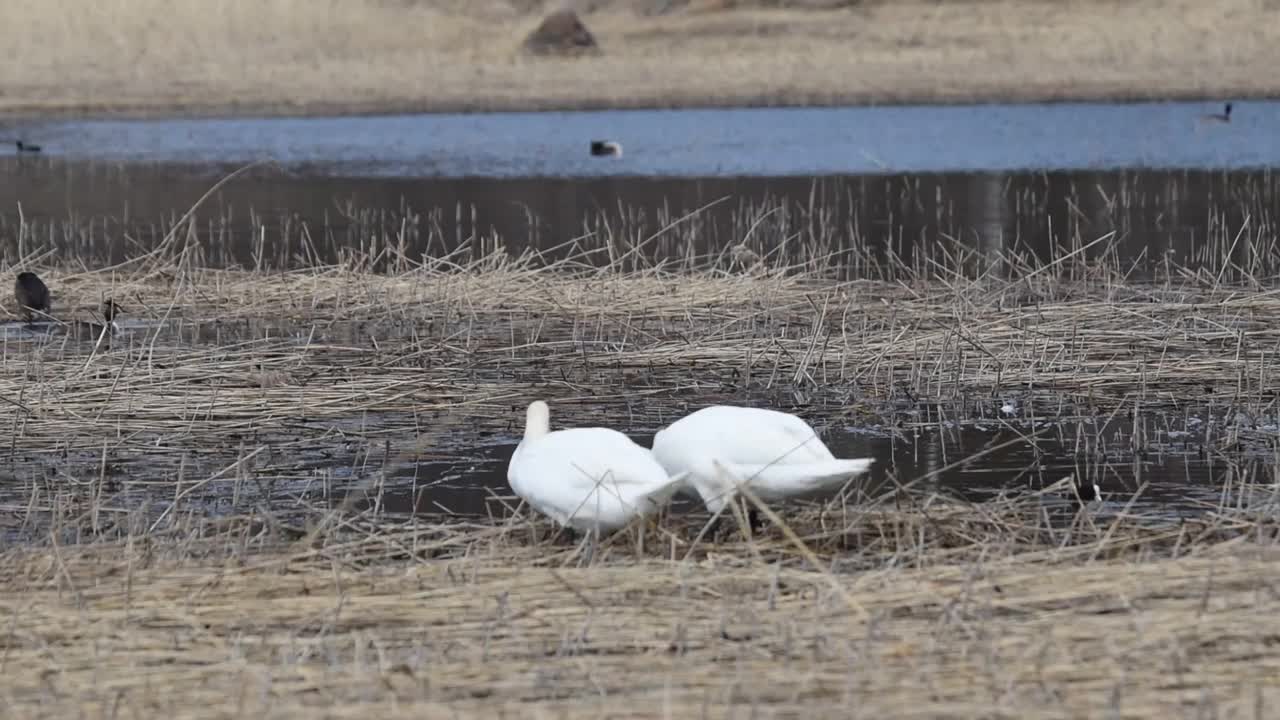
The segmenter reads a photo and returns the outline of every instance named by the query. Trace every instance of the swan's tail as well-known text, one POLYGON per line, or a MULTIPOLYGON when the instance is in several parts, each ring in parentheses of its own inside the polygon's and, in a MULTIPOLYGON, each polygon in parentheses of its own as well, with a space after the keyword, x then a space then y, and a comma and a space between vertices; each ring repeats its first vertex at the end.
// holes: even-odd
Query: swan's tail
POLYGON ((669 477, 667 482, 646 493, 644 497, 655 505, 660 506, 665 504, 680 490, 685 487, 689 474, 688 470, 669 477))
POLYGON ((709 512, 718 512, 736 492, 735 486, 745 484, 759 495, 768 498, 801 495, 837 487, 868 470, 875 461, 871 458, 839 459, 798 464, 754 464, 730 463, 717 460, 710 461, 716 472, 698 474, 693 483, 709 512))
POLYGON ((682 472, 650 487, 641 489, 604 480, 599 481, 568 515, 568 519, 561 524, 571 524, 572 518, 578 518, 582 524, 589 527, 593 525, 599 528, 614 529, 625 525, 637 516, 646 516, 655 512, 668 503, 672 498, 686 483, 688 472, 682 472))

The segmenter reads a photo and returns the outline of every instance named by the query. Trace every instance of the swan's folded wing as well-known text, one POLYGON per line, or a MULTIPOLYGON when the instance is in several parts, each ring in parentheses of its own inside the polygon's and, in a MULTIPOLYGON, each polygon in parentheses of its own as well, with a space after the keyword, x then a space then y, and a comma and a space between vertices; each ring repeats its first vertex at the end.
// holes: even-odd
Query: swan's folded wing
POLYGON ((775 427, 780 436, 787 438, 791 446, 784 449, 778 461, 787 463, 819 462, 836 460, 834 456, 817 435, 816 431, 800 418, 784 414, 775 427))
POLYGON ((763 464, 723 463, 739 482, 744 482, 759 494, 767 496, 785 496, 802 494, 839 486, 851 478, 866 472, 874 462, 872 458, 828 460, 798 464, 763 464))

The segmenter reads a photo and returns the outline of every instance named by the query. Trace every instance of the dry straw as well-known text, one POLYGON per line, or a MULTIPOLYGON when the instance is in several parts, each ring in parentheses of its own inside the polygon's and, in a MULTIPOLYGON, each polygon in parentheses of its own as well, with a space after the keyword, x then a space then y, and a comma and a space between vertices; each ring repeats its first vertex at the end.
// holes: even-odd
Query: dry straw
POLYGON ((1279 699, 1269 620, 1277 610, 1275 524, 1233 513, 1159 527, 1123 517, 1103 524, 1035 496, 977 507, 927 496, 899 495, 891 502, 790 512, 790 527, 826 565, 815 569, 776 528, 748 541, 725 539, 678 560, 697 528, 672 517, 642 534, 622 530, 586 568, 573 565, 573 545, 529 539, 527 523, 473 525, 419 521, 405 527, 358 519, 316 546, 298 546, 253 518, 189 524, 168 532, 76 546, 10 549, 3 557, 0 604, 10 616, 2 700, 13 717, 157 713, 187 718, 265 714, 272 717, 334 716, 511 715, 688 717, 748 714, 859 717, 1250 717, 1279 699))

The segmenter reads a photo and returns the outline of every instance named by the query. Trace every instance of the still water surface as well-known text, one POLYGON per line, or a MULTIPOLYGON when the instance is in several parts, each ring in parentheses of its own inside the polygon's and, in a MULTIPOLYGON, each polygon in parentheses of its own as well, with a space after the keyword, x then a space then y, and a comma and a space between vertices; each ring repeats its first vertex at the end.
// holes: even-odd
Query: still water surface
POLYGON ((78 121, 23 125, 8 132, 43 146, 46 155, 63 159, 222 166, 272 159, 292 171, 315 175, 410 177, 794 176, 920 172, 1117 169, 1256 168, 1280 166, 1280 101, 1236 102, 1229 124, 1204 119, 1223 110, 1221 104, 1190 102, 1114 104, 1083 103, 983 105, 457 114, 340 117, 78 121), (610 139, 624 146, 621 158, 594 158, 587 152, 593 139, 610 139))

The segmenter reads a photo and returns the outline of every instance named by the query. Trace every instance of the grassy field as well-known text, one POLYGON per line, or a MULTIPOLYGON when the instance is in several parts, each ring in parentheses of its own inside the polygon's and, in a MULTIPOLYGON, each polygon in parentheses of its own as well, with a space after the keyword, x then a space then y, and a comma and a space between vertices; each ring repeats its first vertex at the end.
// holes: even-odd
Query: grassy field
POLYGON ((265 0, 257 3, 184 0, 129 0, 107 8, 63 0, 9 0, 5 14, 19 20, 0 25, 0 113, 13 117, 82 114, 289 113, 912 102, 1102 98, 1256 97, 1277 95, 1277 81, 1265 70, 1280 61, 1280 4, 1256 0, 1227 0, 1211 4, 1182 0, 1036 2, 1032 0, 870 0, 866 2, 666 3, 619 0, 595 4, 582 15, 604 51, 596 58, 534 60, 520 55, 520 42, 544 15, 537 3, 388 0, 265 0))

